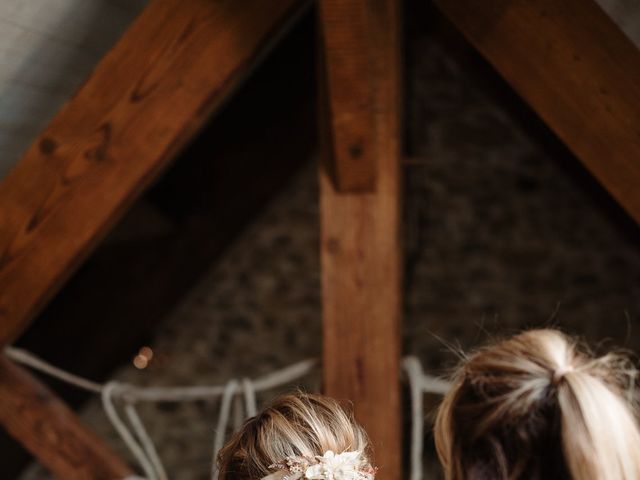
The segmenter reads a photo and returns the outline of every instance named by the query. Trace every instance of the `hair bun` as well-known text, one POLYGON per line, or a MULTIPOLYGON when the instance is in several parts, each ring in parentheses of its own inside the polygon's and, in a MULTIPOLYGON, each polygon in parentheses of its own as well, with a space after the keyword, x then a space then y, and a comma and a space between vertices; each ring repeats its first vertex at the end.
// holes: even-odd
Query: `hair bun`
POLYGON ((365 431, 354 419, 351 412, 344 410, 337 401, 325 396, 299 392, 280 397, 258 415, 247 421, 241 430, 235 434, 219 454, 218 463, 220 471, 220 480, 228 480, 283 479, 292 480, 306 478, 344 480, 348 478, 360 480, 371 480, 375 471, 371 468, 369 455, 370 445, 365 431), (336 474, 344 470, 351 478, 336 474), (242 451, 242 457, 237 456, 242 451))

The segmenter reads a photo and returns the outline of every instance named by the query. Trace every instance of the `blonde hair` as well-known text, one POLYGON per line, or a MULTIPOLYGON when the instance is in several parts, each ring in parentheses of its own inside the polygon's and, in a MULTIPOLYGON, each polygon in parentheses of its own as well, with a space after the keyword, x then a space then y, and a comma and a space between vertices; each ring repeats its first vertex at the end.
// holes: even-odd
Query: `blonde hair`
POLYGON ((435 428, 436 448, 448 480, 513 479, 640 480, 640 433, 636 417, 633 391, 636 380, 636 371, 627 357, 615 353, 595 358, 565 335, 554 329, 527 331, 512 338, 481 349, 464 361, 455 374, 453 388, 446 396, 438 412, 435 428))
POLYGON ((218 456, 219 480, 231 480, 260 479, 273 472, 268 466, 284 461, 287 457, 299 456, 314 457, 330 450, 336 453, 348 451, 361 451, 366 461, 370 462, 370 451, 368 438, 362 427, 355 422, 352 415, 344 410, 335 400, 325 396, 301 393, 297 393, 280 397, 269 407, 256 416, 248 420, 223 448, 218 456))

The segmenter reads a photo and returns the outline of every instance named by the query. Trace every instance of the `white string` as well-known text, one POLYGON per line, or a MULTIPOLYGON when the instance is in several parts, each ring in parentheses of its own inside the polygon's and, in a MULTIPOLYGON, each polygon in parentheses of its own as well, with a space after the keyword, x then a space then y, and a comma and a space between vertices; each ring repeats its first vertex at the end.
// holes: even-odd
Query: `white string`
POLYGON ((124 408, 130 423, 140 442, 146 454, 147 459, 150 461, 159 480, 168 480, 168 477, 156 449, 141 420, 133 403, 127 402, 124 408))
POLYGON ((219 452, 223 447, 230 414, 231 402, 239 386, 237 380, 233 379, 226 384, 221 403, 220 412, 214 438, 213 455, 213 460, 211 470, 211 480, 217 480, 218 476, 217 459, 219 452))
POLYGON ((424 393, 427 393, 439 395, 446 395, 451 388, 451 384, 447 381, 427 374, 423 374, 420 384, 424 393))
MULTIPOLYGON (((155 401, 176 402, 191 401, 203 399, 208 399, 220 397, 224 392, 226 386, 220 385, 215 386, 196 386, 174 387, 146 387, 142 388, 131 386, 127 392, 130 397, 138 401, 155 401)), ((295 381, 310 372, 318 362, 312 358, 292 365, 266 375, 252 381, 256 392, 269 390, 282 385, 295 381)))
POLYGON ((423 454, 424 428, 424 393, 443 395, 447 393, 451 387, 450 383, 446 381, 430 375, 424 374, 420 361, 415 356, 407 356, 403 362, 403 366, 407 374, 409 381, 411 396, 411 450, 410 455, 411 459, 410 476, 410 480, 422 480, 423 472, 422 458, 423 454))
POLYGON ((58 379, 62 381, 80 388, 95 393, 101 393, 103 386, 99 384, 70 373, 52 365, 45 361, 40 359, 33 354, 25 350, 8 346, 4 348, 6 356, 17 363, 28 366, 36 370, 58 379))
POLYGON ((411 462, 411 480, 421 480, 423 471, 422 464, 424 429, 424 423, 423 418, 424 414, 423 401, 422 379, 423 373, 421 365, 417 358, 413 357, 407 357, 404 361, 404 367, 408 375, 411 397, 411 407, 412 411, 411 420, 412 429, 411 434, 411 450, 410 454, 411 462))
MULTIPOLYGON (((196 400, 216 398, 224 393, 225 385, 205 386, 148 387, 140 387, 122 383, 118 389, 113 391, 111 395, 125 394, 130 401, 170 402, 197 401, 196 400)), ((22 364, 84 390, 94 393, 102 393, 105 386, 65 371, 48 363, 30 352, 14 347, 7 346, 4 350, 7 357, 18 363, 22 364)), ((294 364, 251 381, 255 392, 265 391, 295 381, 310 372, 318 362, 314 359, 309 359, 294 364)))
POLYGON ((245 402, 245 409, 248 417, 253 417, 257 415, 257 406, 255 388, 253 382, 247 378, 242 378, 242 385, 245 402))
POLYGON ((113 401, 113 395, 117 390, 123 387, 115 382, 109 382, 103 387, 101 396, 104 410, 111 423, 135 458, 144 472, 148 480, 158 480, 154 469, 142 448, 131 433, 126 425, 119 415, 113 401))

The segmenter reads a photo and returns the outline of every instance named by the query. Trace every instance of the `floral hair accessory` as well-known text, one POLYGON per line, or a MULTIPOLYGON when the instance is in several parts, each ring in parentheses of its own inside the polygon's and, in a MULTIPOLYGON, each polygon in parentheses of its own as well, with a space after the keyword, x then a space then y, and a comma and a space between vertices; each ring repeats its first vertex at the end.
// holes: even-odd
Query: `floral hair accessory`
POLYGON ((272 469, 279 470, 261 480, 297 480, 301 479, 314 480, 373 480, 377 470, 370 466, 360 451, 344 452, 336 455, 333 451, 328 451, 322 456, 309 457, 301 456, 288 457, 282 462, 268 466, 272 469))

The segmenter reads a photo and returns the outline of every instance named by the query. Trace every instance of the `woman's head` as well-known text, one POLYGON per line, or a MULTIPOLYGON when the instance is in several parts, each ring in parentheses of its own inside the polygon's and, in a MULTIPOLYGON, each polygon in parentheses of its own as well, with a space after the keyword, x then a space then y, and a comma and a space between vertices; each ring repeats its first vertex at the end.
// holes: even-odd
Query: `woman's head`
POLYGON ((562 333, 554 330, 532 330, 479 350, 465 360, 455 375, 452 389, 445 398, 438 413, 435 430, 436 446, 448 480, 513 479, 521 478, 550 480, 572 478, 576 480, 631 480, 640 478, 640 433, 635 415, 633 393, 636 371, 624 356, 611 354, 595 358, 562 333))
POLYGON ((370 467, 368 439, 365 432, 343 408, 333 399, 319 395, 299 393, 280 397, 269 407, 256 416, 248 420, 239 432, 235 434, 220 452, 218 459, 221 480, 258 480, 272 473, 271 465, 278 464, 292 457, 301 457, 314 458, 330 451, 337 453, 348 452, 362 452, 360 457, 366 466, 370 467))

